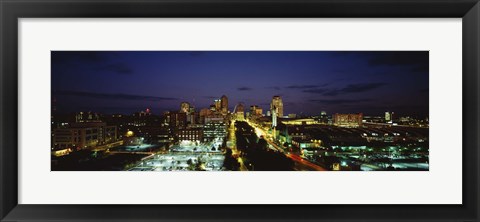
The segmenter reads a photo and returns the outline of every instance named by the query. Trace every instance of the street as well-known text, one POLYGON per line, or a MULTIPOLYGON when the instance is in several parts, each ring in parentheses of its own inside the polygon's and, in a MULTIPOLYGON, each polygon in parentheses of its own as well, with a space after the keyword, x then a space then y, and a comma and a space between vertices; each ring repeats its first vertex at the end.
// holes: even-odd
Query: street
POLYGON ((236 156, 238 161, 240 165, 240 171, 248 171, 248 169, 245 165, 239 151, 238 150, 236 146, 235 124, 235 121, 232 121, 232 122, 228 128, 228 140, 227 144, 230 144, 230 148, 232 149, 232 155, 236 156))
POLYGON ((250 126, 254 128, 257 135, 259 137, 263 136, 263 137, 267 142, 269 145, 268 147, 273 150, 284 153, 285 155, 285 156, 289 158, 295 162, 295 167, 297 170, 318 171, 327 171, 327 169, 326 169, 298 156, 298 155, 290 153, 286 154, 283 148, 273 142, 271 138, 264 130, 247 120, 247 122, 250 126))

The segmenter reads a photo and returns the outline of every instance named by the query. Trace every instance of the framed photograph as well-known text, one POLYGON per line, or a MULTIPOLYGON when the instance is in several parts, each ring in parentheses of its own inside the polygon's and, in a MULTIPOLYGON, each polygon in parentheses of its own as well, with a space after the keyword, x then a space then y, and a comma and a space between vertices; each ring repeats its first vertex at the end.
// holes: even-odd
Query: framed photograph
POLYGON ((106 220, 207 221, 370 221, 478 221, 479 125, 479 5, 477 0, 457 1, 333 1, 329 0, 297 1, 284 0, 264 1, 141 1, 40 0, 36 1, 1 1, 1 109, 0 113, 1 187, 0 215, 2 221, 101 221, 106 220))

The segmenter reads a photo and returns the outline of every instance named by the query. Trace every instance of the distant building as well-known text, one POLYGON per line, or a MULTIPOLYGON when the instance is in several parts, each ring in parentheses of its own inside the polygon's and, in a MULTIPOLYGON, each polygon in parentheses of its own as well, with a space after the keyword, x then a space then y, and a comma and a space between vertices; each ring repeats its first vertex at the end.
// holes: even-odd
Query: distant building
POLYGON ((363 122, 370 123, 383 123, 385 122, 385 118, 381 116, 363 116, 363 122))
POLYGON ((250 105, 250 114, 253 116, 262 116, 263 114, 263 109, 260 107, 256 105, 252 105, 251 107, 250 105))
POLYGON ((392 123, 393 121, 393 114, 395 113, 387 111, 386 113, 385 111, 385 122, 388 123, 392 123))
POLYGON ((138 131, 137 136, 143 137, 147 143, 156 144, 168 143, 172 142, 174 139, 173 133, 170 132, 172 132, 168 127, 164 127, 159 125, 155 126, 148 126, 140 127, 138 131))
POLYGON ((187 102, 182 102, 180 105, 180 112, 183 113, 190 113, 190 104, 187 102))
POLYGON ((223 95, 220 99, 221 103, 220 101, 221 105, 221 111, 223 114, 227 114, 228 112, 228 100, 227 96, 223 95))
POLYGON ((189 125, 196 124, 197 122, 197 116, 195 112, 191 112, 187 114, 187 125, 189 125))
POLYGON ((187 115, 186 113, 178 112, 167 112, 163 115, 165 115, 165 120, 169 125, 170 127, 174 127, 181 128, 186 126, 187 124, 187 115))
POLYGON ((77 112, 75 116, 75 122, 79 123, 84 122, 101 122, 100 119, 100 117, 98 113, 90 112, 77 112))
MULTIPOLYGON (((277 125, 277 118, 278 120, 277 115, 277 111, 276 110, 272 111, 272 128, 276 129, 275 128, 277 125)), ((275 109, 277 109, 276 107, 275 109)))
POLYGON ((212 112, 216 112, 217 110, 215 104, 210 105, 210 108, 209 108, 212 112))
POLYGON ((321 111, 319 119, 319 123, 324 124, 328 124, 329 122, 329 117, 326 112, 327 111, 321 111))
POLYGON ((197 123, 197 119, 196 116, 197 116, 195 112, 195 108, 191 106, 188 102, 182 102, 180 106, 180 113, 185 113, 186 117, 186 125, 195 124, 197 123))
POLYGON ((300 118, 298 119, 283 119, 282 122, 283 124, 288 125, 311 125, 316 124, 318 123, 314 120, 316 119, 308 118, 300 118))
POLYGON ((148 107, 145 111, 143 110, 139 112, 135 112, 133 115, 133 116, 138 118, 140 117, 144 117, 151 116, 151 111, 148 107))
POLYGON ((215 99, 214 103, 215 109, 217 112, 221 112, 222 104, 220 99, 215 99))
POLYGON ((206 116, 204 122, 204 124, 206 124, 213 121, 218 122, 224 122, 225 120, 223 116, 219 115, 208 115, 210 116, 206 116))
POLYGON ((235 105, 234 114, 235 119, 240 120, 244 120, 245 118, 244 105, 243 103, 239 103, 239 105, 238 103, 236 107, 235 105))
POLYGON ((333 122, 335 126, 344 127, 358 127, 362 126, 363 115, 362 113, 356 114, 340 114, 336 113, 333 117, 334 122, 333 122))
POLYGON ((273 115, 274 110, 275 112, 277 117, 283 117, 284 113, 283 104, 282 100, 280 96, 274 96, 272 99, 272 101, 270 107, 271 114, 273 115))
POLYGON ((205 123, 205 119, 208 115, 209 116, 213 114, 213 111, 209 109, 203 108, 205 109, 201 109, 199 113, 199 121, 197 121, 201 124, 205 123))

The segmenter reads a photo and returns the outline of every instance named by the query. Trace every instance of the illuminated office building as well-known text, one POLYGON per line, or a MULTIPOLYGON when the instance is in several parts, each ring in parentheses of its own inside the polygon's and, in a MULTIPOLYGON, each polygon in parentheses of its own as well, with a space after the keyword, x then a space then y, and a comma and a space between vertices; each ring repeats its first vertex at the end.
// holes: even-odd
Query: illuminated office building
POLYGON ((263 111, 262 108, 256 105, 252 105, 251 107, 250 105, 250 112, 252 116, 261 116, 263 115, 263 111))
POLYGON ((385 111, 385 122, 390 123, 394 122, 393 121, 393 114, 395 113, 387 111, 386 113, 385 111))
POLYGON ((283 104, 282 100, 280 96, 274 96, 272 99, 272 101, 270 107, 271 112, 272 116, 275 109, 276 113, 276 116, 279 117, 283 117, 284 112, 283 111, 283 104))
POLYGON ((356 114, 341 114, 337 113, 333 115, 334 124, 335 126, 344 127, 359 127, 362 125, 363 115, 362 113, 356 114))
POLYGON ((220 99, 215 99, 214 103, 215 109, 218 113, 219 112, 221 111, 221 106, 222 104, 220 99))
POLYGON ((211 120, 206 123, 205 124, 203 130, 203 136, 204 142, 208 142, 216 140, 223 140, 226 136, 227 134, 226 125, 223 119, 219 119, 215 120, 211 120))
POLYGON ((182 102, 180 105, 180 112, 183 113, 189 113, 190 109, 190 104, 187 102, 182 102))
POLYGON ((221 102, 221 111, 223 114, 227 114, 228 112, 228 100, 227 96, 223 95, 220 100, 221 102))

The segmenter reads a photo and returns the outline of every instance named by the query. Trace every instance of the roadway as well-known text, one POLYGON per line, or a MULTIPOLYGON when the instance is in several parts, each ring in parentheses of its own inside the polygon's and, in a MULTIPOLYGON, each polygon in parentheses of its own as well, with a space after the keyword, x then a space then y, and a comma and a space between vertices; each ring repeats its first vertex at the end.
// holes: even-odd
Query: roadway
POLYGON ((298 155, 289 153, 287 154, 286 155, 284 149, 272 141, 268 135, 264 130, 259 127, 258 127, 251 123, 247 120, 247 122, 250 126, 254 128, 256 133, 258 137, 262 136, 266 140, 269 145, 268 147, 273 150, 281 152, 287 157, 294 161, 295 165, 296 170, 319 171, 327 171, 327 169, 326 169, 298 156, 298 155))
POLYGON ((317 171, 327 171, 326 169, 311 162, 305 159, 304 159, 299 156, 295 154, 286 154, 286 156, 293 160, 295 163, 295 168, 299 169, 298 170, 317 171))
POLYGON ((239 151, 238 150, 236 146, 236 145, 235 124, 233 120, 228 129, 228 141, 231 145, 231 147, 229 147, 232 151, 232 155, 236 156, 238 161, 240 165, 240 171, 248 171, 248 169, 245 165, 239 151))

